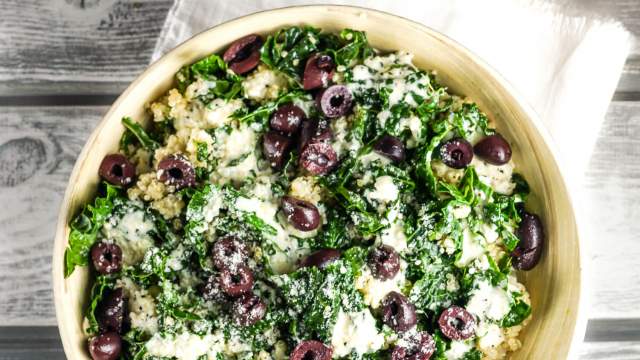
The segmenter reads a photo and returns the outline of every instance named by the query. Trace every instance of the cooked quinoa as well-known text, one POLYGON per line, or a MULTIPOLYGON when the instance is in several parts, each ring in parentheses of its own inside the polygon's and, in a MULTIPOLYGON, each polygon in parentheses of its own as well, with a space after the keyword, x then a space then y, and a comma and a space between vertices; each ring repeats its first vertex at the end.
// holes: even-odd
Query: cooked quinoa
POLYGON ((175 87, 148 106, 149 120, 146 128, 127 117, 119 153, 108 155, 100 166, 101 183, 96 199, 72 222, 64 276, 70 276, 76 266, 92 265, 92 288, 87 290, 86 327, 89 354, 95 359, 315 359, 502 359, 520 348, 519 332, 531 318, 530 294, 517 279, 517 270, 528 270, 539 261, 543 237, 541 219, 525 210, 528 187, 511 158, 511 147, 475 103, 448 92, 433 72, 414 67, 410 52, 381 52, 370 46, 363 32, 347 29, 336 35, 308 27, 290 27, 265 37, 250 35, 233 43, 222 56, 214 54, 182 69, 176 76, 175 87))

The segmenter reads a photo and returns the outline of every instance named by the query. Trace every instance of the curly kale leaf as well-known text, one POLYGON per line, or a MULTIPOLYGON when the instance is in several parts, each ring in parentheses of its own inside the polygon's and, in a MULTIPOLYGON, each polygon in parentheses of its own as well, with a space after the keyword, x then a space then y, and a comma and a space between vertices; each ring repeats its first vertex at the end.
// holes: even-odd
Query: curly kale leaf
POLYGON ((147 150, 152 151, 160 147, 160 143, 155 139, 138 123, 134 121, 129 117, 122 117, 122 123, 126 129, 120 141, 120 148, 126 151, 129 145, 133 144, 135 139, 141 146, 147 150))
POLYGON ((242 90, 242 78, 227 69, 227 65, 221 57, 215 54, 209 56, 198 61, 193 64, 182 67, 176 75, 177 82, 177 86, 180 92, 184 93, 189 84, 199 79, 214 83, 208 85, 209 89, 207 93, 196 97, 205 103, 208 103, 216 98, 231 99, 236 97, 242 90))
POLYGON ((357 61, 360 61, 375 54, 367 39, 365 32, 349 29, 345 29, 340 32, 341 47, 330 51, 336 64, 344 66, 348 66, 357 61))
POLYGON ((222 196, 220 189, 214 185, 209 184, 199 190, 195 190, 191 193, 191 197, 187 206, 186 215, 186 224, 184 228, 184 239, 195 251, 201 263, 204 263, 207 255, 207 245, 203 235, 207 229, 208 223, 213 219, 207 217, 217 215, 216 212, 220 210, 218 204, 223 202, 218 198, 222 196), (218 209, 206 209, 210 206, 218 209))
POLYGON ((348 217, 341 209, 335 208, 330 208, 327 211, 326 226, 323 227, 323 231, 314 239, 312 246, 315 249, 321 249, 326 248, 339 249, 347 246, 352 242, 348 234, 348 217))
POLYGON ((519 207, 522 202, 522 198, 518 195, 506 196, 508 195, 495 194, 492 201, 484 206, 484 215, 491 223, 495 224, 506 248, 509 252, 513 251, 519 243, 518 237, 513 233, 512 229, 520 222, 519 207))
POLYGON ((89 327, 86 331, 90 334, 94 334, 98 333, 99 329, 99 325, 96 316, 96 309, 106 291, 113 288, 115 282, 113 278, 106 276, 101 275, 97 276, 91 290, 90 301, 89 305, 86 312, 86 317, 88 321, 89 327))
POLYGON ((279 286, 283 299, 294 318, 288 320, 289 332, 296 338, 316 338, 326 342, 330 342, 332 330, 340 310, 347 312, 360 311, 364 306, 361 295, 355 287, 354 283, 364 262, 366 249, 358 248, 352 248, 343 253, 342 258, 328 265, 323 269, 315 267, 308 267, 302 268, 292 273, 276 277, 275 281, 279 286))
POLYGON ((530 316, 531 312, 531 307, 525 302, 519 299, 517 299, 515 303, 511 306, 509 313, 501 320, 501 327, 512 327, 521 324, 526 318, 530 316))
POLYGON ((300 75, 305 65, 307 58, 313 53, 319 51, 319 47, 321 42, 320 35, 320 29, 309 26, 294 26, 282 29, 267 38, 261 49, 261 61, 265 64, 272 68, 280 71, 294 79, 300 82, 300 75))
POLYGON ((73 272, 76 266, 84 266, 88 264, 89 256, 89 250, 96 240, 99 231, 104 223, 112 213, 115 207, 123 203, 123 199, 121 196, 119 188, 104 182, 102 186, 104 190, 104 195, 96 197, 94 204, 87 204, 83 210, 71 221, 70 225, 69 244, 65 252, 65 263, 64 276, 69 277, 73 272))
POLYGON ((296 90, 289 92, 282 95, 276 99, 258 107, 251 111, 247 112, 247 108, 241 108, 232 115, 240 122, 244 122, 259 123, 265 126, 267 125, 270 116, 280 105, 293 102, 296 100, 310 101, 311 97, 306 93, 302 91, 296 90))
POLYGON ((317 52, 328 53, 337 65, 348 66, 373 54, 373 49, 369 44, 364 32, 348 29, 343 30, 338 37, 330 34, 321 34, 320 29, 307 26, 292 26, 281 30, 268 37, 261 49, 261 61, 270 67, 279 70, 300 84, 302 72, 309 56, 317 52))

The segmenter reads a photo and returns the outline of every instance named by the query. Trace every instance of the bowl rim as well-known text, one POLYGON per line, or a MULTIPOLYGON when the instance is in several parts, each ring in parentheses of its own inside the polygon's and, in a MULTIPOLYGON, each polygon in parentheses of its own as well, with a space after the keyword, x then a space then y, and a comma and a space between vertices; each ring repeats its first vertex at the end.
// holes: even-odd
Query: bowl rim
POLYGON ((383 17, 394 18, 411 24, 421 32, 444 42, 474 62, 476 66, 487 72, 514 99, 514 103, 533 125, 544 144, 553 156, 552 163, 556 168, 560 179, 562 191, 566 196, 574 219, 578 248, 580 286, 576 312, 576 321, 567 357, 569 359, 577 358, 580 346, 583 341, 588 319, 586 315, 591 304, 587 295, 592 291, 586 275, 591 260, 587 255, 588 244, 583 239, 582 232, 584 220, 581 212, 577 210, 574 199, 575 194, 567 185, 567 177, 561 169, 559 152, 547 128, 542 122, 539 115, 506 78, 480 57, 452 38, 426 25, 399 15, 376 9, 347 5, 296 5, 262 10, 228 20, 208 28, 192 36, 155 60, 138 75, 117 98, 95 127, 87 139, 72 169, 58 213, 52 260, 53 296, 58 330, 65 354, 70 353, 73 347, 66 331, 67 325, 60 315, 64 313, 61 298, 64 286, 64 253, 68 240, 66 211, 71 203, 75 180, 79 177, 82 166, 88 157, 89 150, 95 142, 113 113, 146 76, 173 56, 210 32, 224 31, 225 28, 248 19, 269 14, 273 15, 283 12, 301 9, 320 11, 338 10, 358 13, 362 15, 373 14, 383 17))

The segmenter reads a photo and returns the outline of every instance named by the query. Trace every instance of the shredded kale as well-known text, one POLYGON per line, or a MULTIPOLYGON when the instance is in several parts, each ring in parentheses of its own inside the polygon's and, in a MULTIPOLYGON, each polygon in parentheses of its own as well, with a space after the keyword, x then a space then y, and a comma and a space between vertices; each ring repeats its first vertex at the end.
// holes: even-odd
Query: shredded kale
POLYGON ((325 342, 331 342, 331 332, 340 310, 347 312, 359 311, 364 306, 361 295, 354 286, 355 277, 359 274, 365 258, 365 250, 357 247, 348 250, 343 254, 342 258, 328 265, 323 269, 315 267, 306 267, 289 274, 278 276, 275 280, 279 285, 284 300, 293 318, 288 320, 288 330, 294 338, 303 339, 315 338, 325 342))
POLYGON ((65 277, 69 277, 73 272, 76 266, 84 266, 88 264, 90 248, 96 240, 99 231, 104 223, 111 214, 115 207, 123 202, 119 188, 104 182, 102 182, 103 195, 96 198, 93 205, 87 204, 83 210, 71 221, 70 225, 69 244, 65 252, 65 277))
POLYGON ((183 67, 176 75, 178 89, 182 94, 190 84, 199 78, 212 84, 207 84, 208 92, 197 96, 197 98, 207 104, 216 98, 231 99, 239 95, 242 90, 242 78, 227 69, 227 65, 221 57, 215 54, 213 54, 190 65, 183 67))
POLYGON ((160 147, 160 144, 147 133, 142 127, 139 123, 135 122, 129 117, 122 117, 122 124, 125 126, 126 130, 121 139, 121 148, 125 147, 131 142, 134 137, 146 150, 152 151, 160 147))
POLYGON ((521 324, 525 319, 529 317, 531 313, 531 306, 518 298, 515 303, 511 307, 509 313, 502 319, 500 323, 501 327, 512 327, 521 324))
POLYGON ((102 275, 96 276, 96 278, 91 290, 90 301, 89 305, 86 311, 86 317, 88 321, 89 327, 85 330, 90 334, 94 334, 98 333, 99 329, 99 325, 96 316, 96 310, 105 293, 108 289, 112 289, 114 285, 114 279, 111 277, 102 275))
POLYGON ((247 112, 247 108, 242 108, 232 115, 240 122, 255 123, 259 123, 265 126, 267 125, 271 114, 281 105, 292 102, 295 100, 304 100, 308 101, 311 100, 310 96, 304 92, 296 90, 289 92, 282 95, 277 99, 260 106, 251 111, 247 112))

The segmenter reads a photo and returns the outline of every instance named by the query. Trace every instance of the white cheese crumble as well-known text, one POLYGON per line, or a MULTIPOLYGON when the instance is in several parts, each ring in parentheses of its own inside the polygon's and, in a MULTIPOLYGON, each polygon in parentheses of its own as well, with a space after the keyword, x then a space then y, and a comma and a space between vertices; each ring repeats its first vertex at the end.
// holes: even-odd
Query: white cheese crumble
POLYGON ((258 101, 268 100, 272 100, 276 99, 281 91, 282 90, 287 88, 287 79, 281 74, 264 66, 260 66, 257 70, 247 77, 242 83, 244 94, 247 98, 258 101))
POLYGON ((387 216, 383 219, 383 223, 388 225, 388 228, 383 229, 379 237, 382 244, 390 246, 400 253, 405 251, 407 248, 407 239, 404 230, 404 223, 402 220, 402 215, 399 211, 398 207, 394 206, 388 210, 387 216))
POLYGON ((471 262, 480 257, 485 253, 485 249, 481 243, 484 238, 475 234, 470 230, 468 226, 465 226, 462 236, 462 251, 459 258, 455 262, 456 266, 460 267, 464 267, 468 266, 471 262))
POLYGON ((468 311, 482 319, 485 318, 496 321, 501 320, 510 311, 510 298, 507 292, 501 288, 492 286, 487 280, 476 281, 476 288, 471 292, 471 296, 466 307, 468 311))
POLYGON ((393 291, 401 293, 401 287, 405 281, 404 272, 400 270, 393 279, 384 280, 376 279, 368 268, 364 268, 360 276, 356 279, 355 286, 363 295, 365 304, 374 309, 379 308, 385 296, 389 293, 393 291))
POLYGON ((377 331, 375 319, 369 310, 364 310, 360 312, 350 313, 346 313, 341 310, 338 315, 335 325, 332 332, 331 344, 333 348, 333 357, 338 358, 347 356, 353 351, 358 354, 366 354, 380 349, 383 347, 385 340, 383 335, 377 331))
POLYGON ((514 167, 513 162, 509 162, 506 164, 498 166, 489 164, 475 156, 470 164, 472 165, 475 169, 480 181, 489 186, 495 191, 499 193, 508 195, 512 194, 515 188, 515 184, 511 180, 514 167))
POLYGON ((229 124, 232 120, 232 114, 244 106, 242 100, 236 99, 227 101, 223 99, 215 99, 211 102, 210 102, 204 110, 202 115, 206 124, 205 128, 217 128, 229 124))
POLYGON ((210 335, 210 334, 202 336, 186 332, 181 333, 164 337, 157 333, 145 344, 147 354, 158 357, 175 358, 178 360, 197 360, 204 355, 209 359, 216 359, 216 356, 224 351, 224 339, 221 333, 210 335))
POLYGON ((153 239, 148 233, 156 228, 154 222, 146 217, 144 211, 136 208, 130 208, 121 218, 115 215, 105 222, 103 226, 103 233, 108 241, 113 241, 121 248, 123 255, 123 261, 124 265, 131 266, 136 264, 141 261, 148 249, 153 246, 153 239))
POLYGON ((484 322, 480 322, 477 328, 476 334, 478 337, 477 343, 480 349, 484 351, 494 348, 498 347, 504 340, 504 334, 502 329, 496 324, 492 324, 484 322))
POLYGON ((399 192, 399 188, 394 184, 392 176, 385 175, 380 177, 376 178, 374 185, 374 190, 365 190, 365 197, 371 201, 375 201, 383 203, 386 203, 394 201, 398 198, 399 192))
POLYGON ((472 344, 468 342, 458 341, 452 341, 450 345, 450 349, 447 350, 444 354, 447 360, 457 360, 462 358, 467 352, 473 348, 472 344))

